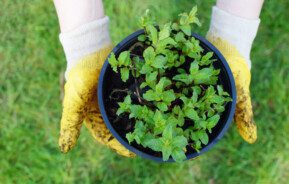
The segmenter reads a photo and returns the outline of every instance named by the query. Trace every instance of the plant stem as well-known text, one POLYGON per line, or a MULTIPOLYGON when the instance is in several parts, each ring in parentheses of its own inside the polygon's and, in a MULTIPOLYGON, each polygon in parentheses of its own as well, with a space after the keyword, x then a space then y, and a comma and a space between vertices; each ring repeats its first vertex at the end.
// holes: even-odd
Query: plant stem
POLYGON ((135 63, 133 59, 132 60, 132 64, 131 71, 132 69, 135 85, 136 95, 138 99, 139 103, 143 103, 142 102, 140 95, 140 91, 138 82, 136 76, 136 71, 137 73, 135 63))
POLYGON ((124 93, 129 94, 129 90, 127 88, 125 89, 114 89, 111 93, 109 97, 110 99, 114 99, 115 100, 119 98, 115 98, 112 96, 116 93, 124 93))
POLYGON ((128 49, 129 52, 130 50, 130 52, 134 50, 137 46, 144 47, 143 43, 139 42, 138 42, 134 44, 128 49))

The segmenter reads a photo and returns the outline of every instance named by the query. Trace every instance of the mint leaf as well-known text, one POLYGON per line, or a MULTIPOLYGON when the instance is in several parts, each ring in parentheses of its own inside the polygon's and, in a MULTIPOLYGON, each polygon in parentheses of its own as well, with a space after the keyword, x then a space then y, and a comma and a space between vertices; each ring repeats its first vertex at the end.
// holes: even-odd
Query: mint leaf
POLYGON ((185 36, 183 32, 178 32, 175 36, 175 41, 180 43, 184 43, 186 41, 185 36))
POLYGON ((115 54, 113 53, 112 52, 108 60, 108 61, 112 68, 114 72, 117 72, 117 69, 118 63, 115 57, 115 54))
POLYGON ((125 112, 130 112, 130 108, 132 100, 131 102, 131 100, 130 95, 127 95, 124 100, 125 101, 121 102, 118 103, 119 107, 116 114, 119 115, 125 112))
POLYGON ((127 139, 129 143, 133 142, 135 138, 133 134, 130 132, 126 134, 126 139, 127 139))
POLYGON ((189 25, 181 25, 180 28, 187 36, 191 36, 192 32, 191 34, 191 26, 189 25))
POLYGON ((195 121, 199 119, 198 113, 193 109, 189 108, 186 108, 184 111, 186 117, 187 117, 195 121))
POLYGON ((183 150, 179 149, 174 149, 172 153, 172 155, 173 159, 177 162, 181 162, 185 160, 186 158, 186 156, 183 150))
POLYGON ((144 42, 146 40, 146 36, 144 35, 139 35, 138 37, 138 41, 144 42))
POLYGON ((149 37, 154 45, 156 45, 158 40, 158 33, 156 28, 152 25, 148 25, 146 28, 146 30, 148 34, 149 37))
POLYGON ((208 118, 207 122, 208 120, 207 128, 210 129, 214 128, 220 119, 220 115, 217 114, 213 116, 209 118, 208 118))
POLYGON ((171 103, 174 99, 175 101, 176 97, 175 94, 173 90, 167 90, 169 91, 164 91, 162 95, 162 100, 166 102, 167 103, 171 103))
POLYGON ((125 68, 121 68, 120 70, 121 76, 122 81, 125 82, 129 79, 129 71, 130 73, 129 69, 125 68))
POLYGON ((162 152, 163 160, 166 161, 167 161, 172 153, 172 149, 171 146, 163 146, 162 148, 162 152))
POLYGON ((157 106, 160 111, 164 111, 163 112, 168 110, 167 104, 163 102, 159 102, 158 101, 157 106))
POLYGON ((143 93, 143 98, 149 101, 160 101, 160 97, 152 90, 148 90, 144 95, 143 93))
POLYGON ((182 136, 176 136, 173 140, 172 145, 173 143, 174 147, 181 148, 179 149, 184 149, 187 145, 188 143, 186 137, 182 136))
POLYGON ((156 68, 164 68, 165 65, 167 61, 167 58, 161 55, 157 55, 155 58, 155 59, 151 66, 155 67, 156 68))
POLYGON ((173 128, 171 124, 168 124, 164 130, 162 135, 164 139, 169 140, 171 140, 173 137, 173 128))
POLYGON ((148 48, 144 50, 143 55, 146 63, 150 65, 153 63, 156 55, 153 47, 149 46, 151 47, 148 47, 148 48))
POLYGON ((171 27, 170 29, 171 24, 169 23, 165 24, 164 26, 159 33, 159 40, 162 40, 168 38, 170 35, 171 27))
POLYGON ((153 118, 155 125, 154 130, 154 134, 157 135, 163 132, 165 128, 166 124, 166 120, 164 119, 163 114, 159 111, 157 110, 155 113, 154 117, 153 118))
POLYGON ((200 137, 201 142, 206 145, 207 143, 208 145, 209 138, 207 134, 207 132, 206 134, 205 132, 201 134, 200 137))
POLYGON ((146 143, 146 146, 150 148, 155 151, 162 151, 162 143, 160 139, 150 139, 152 140, 148 140, 146 143))
POLYGON ((130 53, 129 51, 126 51, 122 52, 119 56, 118 61, 119 59, 119 65, 122 66, 129 66, 131 64, 130 53))
POLYGON ((173 80, 178 81, 180 81, 186 84, 187 85, 191 84, 193 80, 193 77, 187 74, 177 74, 179 75, 175 75, 173 78, 173 80))

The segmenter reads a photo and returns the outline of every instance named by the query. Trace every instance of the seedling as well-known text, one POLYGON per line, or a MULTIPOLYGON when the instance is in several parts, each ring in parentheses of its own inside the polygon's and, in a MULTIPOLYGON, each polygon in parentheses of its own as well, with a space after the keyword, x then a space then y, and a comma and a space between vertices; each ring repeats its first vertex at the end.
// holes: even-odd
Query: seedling
POLYGON ((127 95, 122 101, 118 101, 118 108, 116 114, 119 116, 128 116, 133 126, 130 132, 126 133, 126 138, 130 144, 134 143, 157 152, 161 152, 164 162, 171 157, 178 162, 186 160, 186 153, 188 149, 193 149, 198 152, 205 145, 209 144, 209 135, 218 122, 227 102, 231 101, 230 95, 223 90, 223 86, 218 81, 220 70, 214 68, 213 64, 215 60, 212 52, 205 53, 198 40, 191 36, 194 25, 201 26, 197 15, 197 7, 195 7, 188 13, 181 13, 178 23, 167 23, 157 28, 155 21, 148 10, 144 16, 140 18, 140 24, 146 33, 138 37, 139 42, 135 44, 129 49, 121 53, 117 57, 112 53, 108 60, 114 72, 119 73, 123 82, 130 80, 134 81, 133 88, 126 91, 127 95), (143 51, 140 55, 130 52, 136 47, 141 47, 143 51))

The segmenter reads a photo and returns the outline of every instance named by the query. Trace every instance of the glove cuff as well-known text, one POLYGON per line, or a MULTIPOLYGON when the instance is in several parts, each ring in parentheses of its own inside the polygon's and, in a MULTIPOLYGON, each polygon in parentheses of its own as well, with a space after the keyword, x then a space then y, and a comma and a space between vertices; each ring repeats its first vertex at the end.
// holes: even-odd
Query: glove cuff
POLYGON ((215 37, 219 37, 227 41, 231 44, 235 46, 240 53, 245 59, 247 64, 251 69, 250 53, 252 45, 253 42, 256 36, 258 28, 260 23, 260 19, 253 20, 249 19, 242 18, 222 10, 215 6, 213 9, 210 28, 208 32, 208 35, 215 37))
POLYGON ((66 56, 67 61, 67 65, 66 74, 68 70, 69 71, 81 61, 81 59, 91 54, 99 51, 103 48, 111 46, 111 41, 109 33, 109 19, 107 16, 105 17, 83 25, 74 30, 69 32, 61 33, 59 36, 61 42, 66 56))

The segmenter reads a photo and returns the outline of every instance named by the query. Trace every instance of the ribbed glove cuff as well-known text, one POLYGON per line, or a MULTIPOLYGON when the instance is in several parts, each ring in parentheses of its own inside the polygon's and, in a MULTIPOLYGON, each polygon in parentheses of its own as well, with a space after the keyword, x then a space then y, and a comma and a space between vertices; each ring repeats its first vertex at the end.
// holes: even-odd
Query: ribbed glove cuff
POLYGON ((109 17, 105 17, 101 19, 99 19, 81 26, 74 30, 69 32, 61 33, 59 37, 63 47, 66 56, 67 62, 67 68, 66 73, 80 62, 82 58, 98 51, 102 49, 111 45, 111 41, 109 33, 109 17))
POLYGON ((249 68, 251 68, 250 53, 252 45, 257 33, 260 22, 260 19, 252 20, 242 18, 222 10, 215 6, 216 7, 213 7, 212 15, 210 27, 208 34, 209 35, 215 37, 219 37, 227 41, 231 44, 235 46, 242 56, 246 59, 246 63, 248 64, 249 68))

